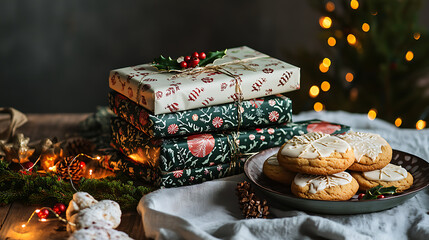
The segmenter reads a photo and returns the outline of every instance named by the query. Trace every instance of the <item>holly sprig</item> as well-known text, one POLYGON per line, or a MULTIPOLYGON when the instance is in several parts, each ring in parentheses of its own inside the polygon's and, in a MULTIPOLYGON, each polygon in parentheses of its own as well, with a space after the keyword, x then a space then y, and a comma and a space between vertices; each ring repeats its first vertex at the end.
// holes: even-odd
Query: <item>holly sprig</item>
MULTIPOLYGON (((153 66, 159 70, 164 70, 168 71, 181 70, 183 69, 177 59, 172 59, 171 57, 167 57, 167 58, 161 55, 160 56, 154 59, 153 62, 153 66)), ((203 67, 214 62, 217 59, 221 58, 225 56, 227 49, 220 51, 209 52, 207 53, 205 58, 200 60, 196 66, 203 67)))
POLYGON ((377 186, 367 190, 365 194, 361 199, 364 200, 377 199, 381 197, 379 196, 383 196, 389 194, 391 195, 396 193, 396 190, 397 188, 393 186, 388 187, 384 187, 381 185, 379 185, 377 186))

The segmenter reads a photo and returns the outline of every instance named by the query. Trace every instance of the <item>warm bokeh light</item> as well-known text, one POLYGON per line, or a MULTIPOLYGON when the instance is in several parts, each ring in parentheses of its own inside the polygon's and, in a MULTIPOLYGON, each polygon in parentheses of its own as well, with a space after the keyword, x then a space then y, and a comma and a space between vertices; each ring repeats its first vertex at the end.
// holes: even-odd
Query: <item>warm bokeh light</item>
POLYGON ((323 65, 325 64, 321 63, 320 62, 319 69, 322 73, 326 73, 329 69, 330 68, 323 65))
POLYGON ((398 118, 396 118, 395 122, 395 126, 398 127, 400 127, 402 124, 402 120, 399 116, 398 118))
POLYGON ((325 67, 330 67, 331 63, 331 60, 328 58, 324 58, 322 62, 325 67))
POLYGON ((321 27, 327 29, 331 27, 332 22, 331 18, 330 18, 326 16, 324 17, 319 18, 319 23, 321 27))
POLYGON ((24 228, 27 226, 24 224, 22 224, 21 227, 24 228))
POLYGON ((38 213, 40 212, 40 209, 36 209, 35 212, 38 213))
POLYGON ((323 110, 324 109, 324 105, 322 103, 318 102, 317 101, 314 105, 314 110, 317 112, 319 112, 323 110))
POLYGON ((421 130, 425 128, 426 126, 426 121, 422 120, 418 120, 416 124, 416 128, 417 130, 421 130))
POLYGON ((357 100, 359 93, 358 89, 355 87, 356 88, 352 88, 350 91, 350 100, 354 102, 355 101, 357 100))
POLYGON ((336 45, 336 39, 333 37, 329 37, 327 41, 329 46, 333 47, 334 46, 336 45))
POLYGON ((413 34, 413 38, 416 40, 419 40, 421 36, 420 33, 417 32, 413 34))
POLYGON ((320 91, 318 86, 314 85, 310 88, 309 93, 310 97, 314 98, 318 96, 320 91))
POLYGON ((364 32, 368 32, 370 29, 370 25, 367 23, 363 23, 362 25, 362 29, 364 32))
POLYGON ((335 4, 333 2, 329 1, 328 1, 325 6, 325 9, 329 12, 333 12, 335 9, 335 4))
POLYGON ((321 90, 326 92, 327 91, 331 90, 330 89, 330 83, 327 81, 323 81, 325 82, 322 82, 321 86, 321 90))
POLYGON ((377 11, 375 12, 370 13, 374 16, 375 16, 379 13, 377 11))
POLYGON ((414 55, 412 51, 408 51, 405 56, 405 58, 407 61, 411 61, 414 57, 414 55))
POLYGON ((356 37, 352 34, 348 34, 347 39, 348 43, 351 45, 357 44, 356 43, 356 37))
POLYGON ((370 109, 368 113, 368 117, 370 120, 374 120, 376 118, 377 114, 377 110, 375 109, 370 109))
POLYGON ((359 6, 359 2, 356 0, 351 0, 350 3, 351 8, 353 9, 357 9, 359 6))
POLYGON ((46 222, 48 220, 43 218, 39 220, 42 222, 46 222))
POLYGON ((354 75, 353 74, 349 72, 349 73, 346 74, 345 78, 347 82, 352 82, 354 78, 354 75))

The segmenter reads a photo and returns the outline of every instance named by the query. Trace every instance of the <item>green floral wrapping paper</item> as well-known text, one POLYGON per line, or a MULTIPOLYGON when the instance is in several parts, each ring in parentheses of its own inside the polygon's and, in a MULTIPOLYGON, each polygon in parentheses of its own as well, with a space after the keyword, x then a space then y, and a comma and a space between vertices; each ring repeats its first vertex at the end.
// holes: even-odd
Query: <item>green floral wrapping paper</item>
MULTIPOLYGON (((154 115, 144 108, 120 94, 116 92, 109 92, 109 105, 113 112, 147 135, 157 137, 168 137, 215 131, 220 131, 237 128, 238 124, 237 103, 231 103, 178 112, 154 115)), ((280 124, 292 121, 292 103, 290 99, 281 95, 276 95, 263 98, 259 98, 243 101, 241 105, 242 119, 241 128, 260 126, 260 127, 275 124, 280 124)))
POLYGON ((115 148, 119 150, 125 155, 137 162, 148 165, 166 172, 191 168, 198 168, 217 165, 227 163, 234 159, 237 154, 255 153, 265 149, 280 146, 286 141, 294 136, 315 131, 336 134, 345 132, 349 130, 347 126, 314 120, 290 123, 286 123, 274 126, 241 131, 237 134, 233 132, 227 133, 205 133, 166 139, 151 138, 146 135, 125 121, 119 118, 114 118, 111 123, 112 129, 112 143, 115 148))
POLYGON ((243 169, 245 158, 238 159, 233 164, 227 163, 204 167, 190 169, 178 170, 170 172, 162 172, 157 169, 150 167, 150 166, 137 163, 118 152, 115 151, 99 161, 99 165, 112 171, 124 173, 136 180, 142 181, 153 184, 156 186, 167 187, 176 187, 190 185, 237 174, 241 173, 243 169))

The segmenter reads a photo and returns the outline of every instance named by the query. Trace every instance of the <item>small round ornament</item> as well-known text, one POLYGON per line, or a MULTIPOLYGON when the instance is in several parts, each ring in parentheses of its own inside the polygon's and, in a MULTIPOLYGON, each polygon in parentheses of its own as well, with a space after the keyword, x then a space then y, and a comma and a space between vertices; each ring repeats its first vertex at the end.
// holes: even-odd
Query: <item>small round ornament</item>
POLYGON ((386 197, 384 195, 380 195, 376 197, 378 198, 376 199, 382 199, 386 197))
POLYGON ((185 56, 184 59, 185 62, 189 62, 191 59, 191 57, 189 56, 185 56))
POLYGON ((365 195, 366 194, 362 193, 358 195, 358 199, 361 200, 365 195))
POLYGON ((45 219, 47 218, 49 214, 49 210, 45 208, 44 208, 40 210, 37 214, 40 219, 45 219))
POLYGON ((24 170, 31 171, 32 171, 32 167, 34 166, 34 163, 29 161, 22 164, 22 166, 26 169, 24 170))
POLYGON ((188 65, 186 61, 182 61, 180 64, 180 65, 182 68, 186 68, 188 65))
POLYGON ((53 211, 59 215, 60 215, 64 212, 66 211, 66 206, 62 203, 58 203, 54 205, 53 210, 53 211))
POLYGON ((85 168, 86 164, 85 162, 81 161, 79 164, 80 169, 81 168, 85 168))

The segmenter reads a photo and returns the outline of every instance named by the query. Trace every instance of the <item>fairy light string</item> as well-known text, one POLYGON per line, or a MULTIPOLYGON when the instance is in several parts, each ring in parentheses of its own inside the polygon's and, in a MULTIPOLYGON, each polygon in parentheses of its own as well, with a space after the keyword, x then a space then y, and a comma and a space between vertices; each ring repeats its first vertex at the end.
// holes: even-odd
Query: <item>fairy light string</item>
MULTIPOLYGON (((22 228, 26 228, 35 214, 39 213, 41 210, 46 209, 50 212, 53 213, 56 218, 61 221, 72 226, 76 226, 76 224, 68 221, 68 220, 62 217, 56 212, 52 209, 48 207, 42 207, 44 208, 34 210, 28 219, 25 223, 21 225, 22 228)), ((100 156, 93 157, 83 153, 79 153, 81 154, 76 155, 69 164, 67 168, 68 174, 70 179, 70 183, 73 189, 77 192, 78 192, 72 180, 72 176, 70 172, 70 167, 73 163, 77 159, 82 156, 92 160, 99 160, 100 156)), ((29 171, 35 166, 40 159, 40 156, 30 168, 25 168, 22 164, 21 166, 24 170, 29 171)), ((38 220, 44 222, 49 221, 50 220, 43 218, 38 220)), ((91 177, 93 172, 90 168, 90 175, 91 177)))

